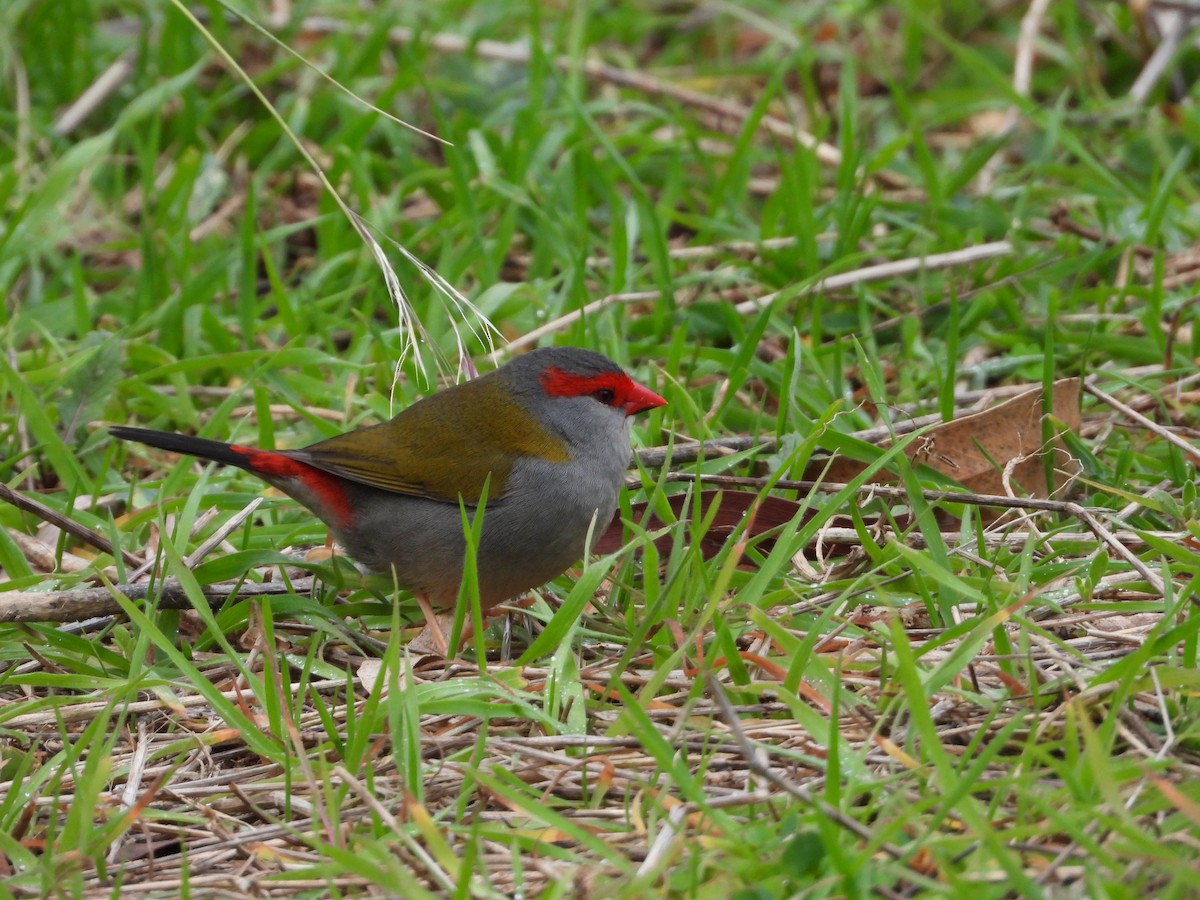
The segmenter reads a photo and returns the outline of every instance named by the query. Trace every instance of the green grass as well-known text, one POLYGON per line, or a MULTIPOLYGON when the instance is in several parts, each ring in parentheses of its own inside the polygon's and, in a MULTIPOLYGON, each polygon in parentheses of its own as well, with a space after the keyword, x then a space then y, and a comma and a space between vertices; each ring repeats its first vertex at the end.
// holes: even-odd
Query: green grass
MULTIPOLYGON (((1123 5, 1051 4, 1039 35, 1030 98, 1011 89, 1020 12, 953 0, 943 4, 430 4, 368 14, 362 4, 296 1, 289 21, 268 27, 305 62, 212 2, 195 7, 200 24, 171 4, 65 0, 0 7, 0 480, 177 579, 192 609, 129 601, 86 628, 0 623, 0 894, 66 896, 240 894, 350 896, 382 892, 443 896, 1191 896, 1200 828, 1196 458, 1085 393, 1082 426, 1067 442, 1083 469, 1072 497, 1137 553, 1152 582, 1071 514, 1042 512, 992 525, 977 509, 919 498, 945 480, 890 458, 910 498, 774 489, 806 509, 763 544, 736 531, 712 557, 701 551, 712 513, 687 503, 677 522, 665 498, 690 486, 643 467, 629 518, 629 545, 562 577, 453 665, 407 654, 415 604, 367 589, 344 567, 294 558, 326 537, 319 522, 251 477, 114 443, 104 426, 126 422, 269 446, 296 446, 389 416, 459 369, 459 345, 484 368, 491 348, 482 318, 456 308, 399 250, 416 255, 512 340, 610 294, 623 298, 540 339, 606 352, 669 400, 634 429, 639 447, 749 433, 775 446, 674 465, 682 473, 808 478, 829 450, 878 456, 850 433, 926 413, 965 415, 977 391, 1084 375, 1190 443, 1197 409, 1194 248, 1200 232, 1194 164, 1200 117, 1187 87, 1196 54, 1185 49, 1144 108, 1127 99, 1145 58, 1139 25, 1123 5), (831 275, 1005 239, 1014 250, 984 261, 822 290, 831 275), (314 161, 342 201, 371 224, 422 330, 406 329, 374 255, 312 168, 314 161), (68 134, 55 129, 64 111, 122 57, 131 74, 68 134), (266 601, 236 595, 210 610, 202 586, 243 578, 298 586, 266 601), (195 552, 255 498, 266 501, 203 555, 195 552), (791 123, 828 144, 819 154, 785 132, 791 123), (390 121, 367 103, 448 141, 444 146, 390 121), (995 125, 1013 104, 1021 115, 1006 139, 995 125), (716 116, 694 93, 742 109, 716 116)), ((137 566, 0 504, 0 598, 125 582, 137 566)))

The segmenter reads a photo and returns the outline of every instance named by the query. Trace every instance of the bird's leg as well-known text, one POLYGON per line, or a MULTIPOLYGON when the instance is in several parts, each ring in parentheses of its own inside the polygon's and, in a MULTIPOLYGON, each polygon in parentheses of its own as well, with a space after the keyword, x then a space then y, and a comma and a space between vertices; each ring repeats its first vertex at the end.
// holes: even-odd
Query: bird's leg
POLYGON ((439 623, 438 618, 427 597, 421 593, 415 593, 415 598, 426 620, 425 630, 427 631, 435 649, 443 658, 449 658, 448 651, 448 641, 439 623))

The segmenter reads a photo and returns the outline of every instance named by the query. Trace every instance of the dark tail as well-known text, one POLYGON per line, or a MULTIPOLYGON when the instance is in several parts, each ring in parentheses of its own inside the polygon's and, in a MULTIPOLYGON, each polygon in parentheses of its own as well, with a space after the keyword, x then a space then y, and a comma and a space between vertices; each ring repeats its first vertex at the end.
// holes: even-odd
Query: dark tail
POLYGON ((160 449, 193 456, 253 471, 251 459, 244 448, 217 441, 168 432, 124 426, 116 426, 109 429, 110 434, 120 439, 139 442, 160 449))

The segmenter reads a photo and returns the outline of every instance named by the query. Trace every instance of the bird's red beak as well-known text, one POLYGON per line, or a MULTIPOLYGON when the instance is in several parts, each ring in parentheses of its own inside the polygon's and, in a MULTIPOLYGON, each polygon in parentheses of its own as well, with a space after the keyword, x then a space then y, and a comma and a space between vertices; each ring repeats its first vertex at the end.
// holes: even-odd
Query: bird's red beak
POLYGON ((628 417, 645 411, 665 405, 667 401, 659 395, 636 382, 632 382, 631 388, 627 393, 622 405, 628 417))

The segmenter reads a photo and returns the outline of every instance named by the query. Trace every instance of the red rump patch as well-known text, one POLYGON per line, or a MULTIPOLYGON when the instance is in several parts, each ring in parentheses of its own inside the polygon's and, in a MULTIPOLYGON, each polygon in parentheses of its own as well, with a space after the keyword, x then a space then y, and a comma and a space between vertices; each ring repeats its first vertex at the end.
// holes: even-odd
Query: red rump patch
POLYGON ((541 376, 540 381, 547 394, 553 397, 575 397, 594 396, 599 402, 625 411, 626 415, 631 415, 666 404, 666 400, 634 381, 622 372, 605 372, 593 375, 578 375, 553 366, 547 368, 541 376))
POLYGON ((246 458, 250 470, 263 476, 279 479, 291 478, 300 481, 316 498, 321 504, 323 512, 329 512, 336 516, 343 527, 349 527, 353 519, 353 512, 348 495, 338 477, 280 453, 236 445, 230 445, 229 450, 246 458))

